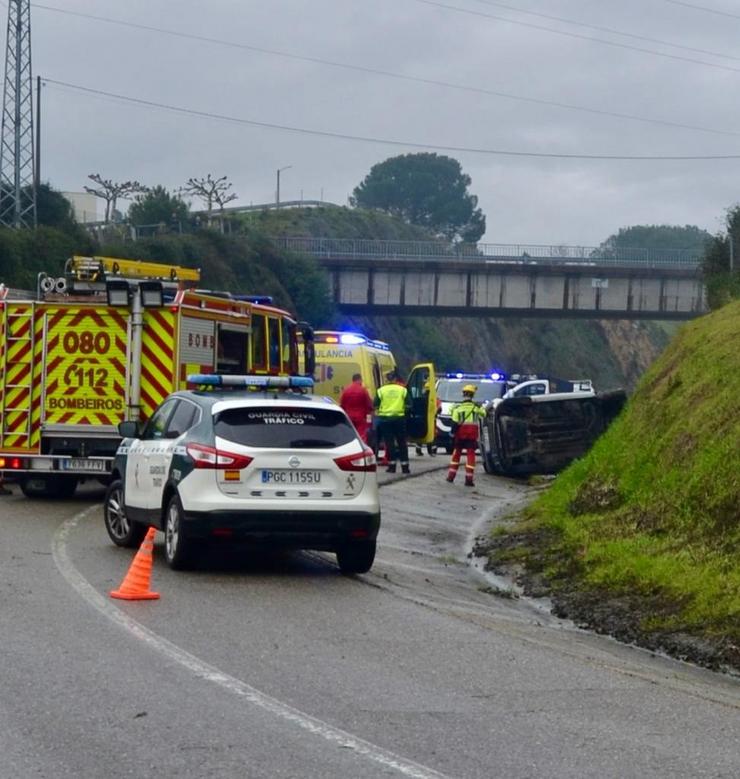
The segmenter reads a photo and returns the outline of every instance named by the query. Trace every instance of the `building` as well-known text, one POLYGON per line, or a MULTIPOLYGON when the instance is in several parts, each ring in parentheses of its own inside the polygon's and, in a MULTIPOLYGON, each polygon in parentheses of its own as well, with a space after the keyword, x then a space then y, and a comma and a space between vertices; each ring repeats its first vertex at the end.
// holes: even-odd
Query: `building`
POLYGON ((90 193, 84 192, 62 192, 63 196, 71 203, 76 220, 82 224, 102 221, 102 216, 99 211, 100 199, 90 193))

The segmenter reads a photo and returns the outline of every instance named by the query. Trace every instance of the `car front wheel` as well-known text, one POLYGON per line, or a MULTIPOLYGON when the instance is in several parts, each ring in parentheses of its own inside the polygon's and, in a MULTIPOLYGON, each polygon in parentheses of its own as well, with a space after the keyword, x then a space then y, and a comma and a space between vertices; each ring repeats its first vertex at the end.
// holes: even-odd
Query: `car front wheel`
POLYGON ((125 511, 123 481, 115 480, 108 487, 104 501, 104 523, 109 536, 116 546, 131 548, 140 546, 147 531, 147 527, 139 523, 135 523, 128 518, 125 511))
POLYGON ((165 558, 169 566, 174 570, 185 570, 192 567, 195 555, 193 541, 185 536, 182 505, 179 498, 176 494, 170 501, 167 508, 165 522, 165 558))
POLYGON ((362 541, 360 542, 352 542, 342 546, 336 550, 337 561, 342 574, 347 575, 365 573, 370 570, 373 564, 376 552, 376 541, 362 541))

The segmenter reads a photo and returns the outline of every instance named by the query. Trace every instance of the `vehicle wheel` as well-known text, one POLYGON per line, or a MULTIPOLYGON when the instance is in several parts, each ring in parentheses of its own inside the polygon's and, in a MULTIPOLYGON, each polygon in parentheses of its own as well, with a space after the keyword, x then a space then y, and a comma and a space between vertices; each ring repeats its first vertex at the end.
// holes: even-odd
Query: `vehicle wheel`
POLYGON ((26 477, 21 480, 20 485, 21 490, 26 497, 31 498, 43 498, 47 499, 62 498, 67 498, 73 495, 76 489, 78 481, 77 477, 53 475, 32 475, 26 477))
POLYGON ((174 494, 167 507, 165 518, 165 558, 169 566, 174 570, 185 570, 191 568, 195 557, 195 553, 193 541, 185 536, 182 505, 178 496, 174 494))
POLYGON ((496 447, 498 463, 498 471, 504 475, 509 475, 512 467, 511 459, 508 455, 506 449, 502 424, 500 419, 496 419, 495 432, 496 447))
POLYGON ((369 571, 373 564, 376 552, 376 541, 360 541, 348 543, 336 550, 337 561, 342 574, 347 575, 357 574, 369 571))
POLYGON ((115 545, 123 547, 134 548, 139 547, 147 532, 147 526, 130 521, 125 513, 123 484, 121 480, 116 480, 111 483, 106 492, 104 503, 104 523, 109 536, 115 545))
POLYGON ((59 476, 57 484, 55 497, 64 498, 69 498, 73 496, 77 488, 79 482, 78 478, 70 476, 59 476))
POLYGON ((495 470, 493 466, 492 460, 487 449, 483 448, 481 451, 481 457, 484 470, 487 474, 495 474, 495 470))

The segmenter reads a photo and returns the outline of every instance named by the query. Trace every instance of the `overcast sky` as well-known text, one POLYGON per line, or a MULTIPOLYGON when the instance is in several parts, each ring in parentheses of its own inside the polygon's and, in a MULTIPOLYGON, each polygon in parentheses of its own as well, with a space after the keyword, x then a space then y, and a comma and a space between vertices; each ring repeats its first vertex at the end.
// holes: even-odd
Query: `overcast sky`
POLYGON ((487 219, 486 242, 596 245, 623 226, 638 224, 695 224, 716 234, 722 227, 725 209, 739 200, 740 160, 599 160, 493 154, 498 151, 551 155, 659 156, 740 155, 740 2, 732 0, 311 0, 49 0, 47 4, 32 3, 33 71, 47 81, 42 91, 42 179, 65 191, 82 191, 89 173, 175 189, 191 177, 228 175, 241 204, 274 201, 277 169, 292 166, 281 173, 281 199, 322 199, 342 205, 374 163, 406 152, 435 151, 458 158, 487 219), (222 117, 212 118, 147 106, 81 88, 222 117), (89 15, 160 30, 148 30, 92 19, 89 15), (296 128, 297 132, 249 124, 245 121, 296 128))

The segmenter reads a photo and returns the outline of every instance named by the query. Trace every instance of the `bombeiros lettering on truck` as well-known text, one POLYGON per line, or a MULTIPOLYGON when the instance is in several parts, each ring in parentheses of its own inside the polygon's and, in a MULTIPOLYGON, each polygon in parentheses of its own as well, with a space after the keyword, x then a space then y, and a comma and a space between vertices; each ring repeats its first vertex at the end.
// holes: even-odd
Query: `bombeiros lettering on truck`
POLYGON ((200 271, 192 268, 116 258, 75 256, 68 260, 60 277, 39 274, 36 291, 24 292, 0 286, 0 471, 8 481, 17 481, 27 496, 65 496, 73 493, 80 479, 91 476, 105 481, 121 438, 117 428, 120 421, 146 420, 167 394, 185 387, 188 373, 207 373, 288 376, 314 372, 312 328, 298 322, 290 313, 274 306, 270 298, 199 289, 200 271), (298 332, 305 346, 303 360, 299 360, 298 332))

